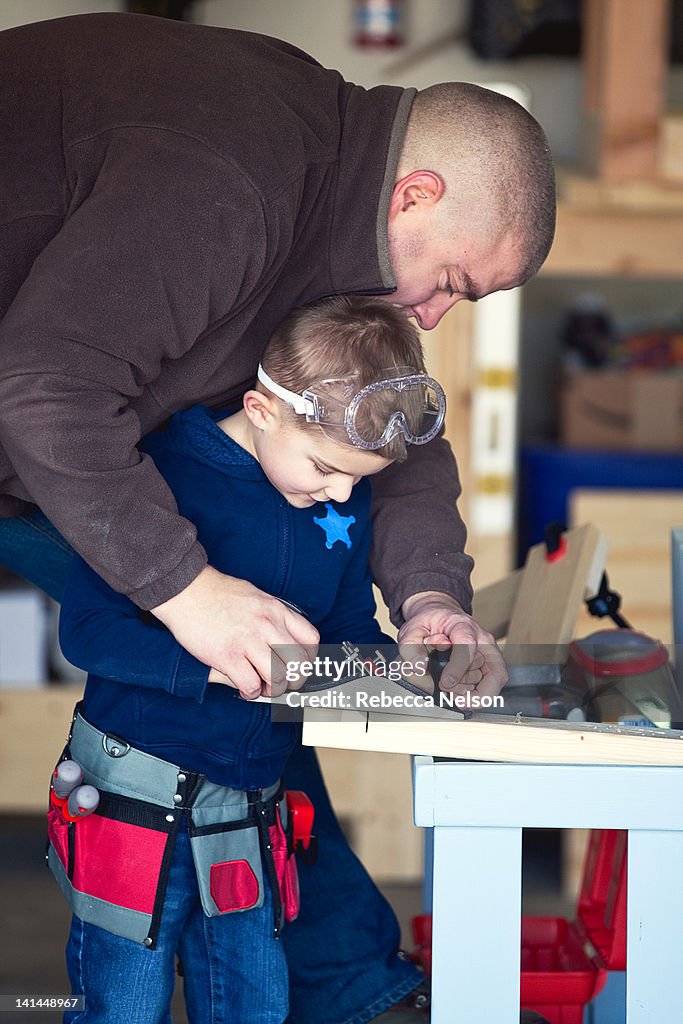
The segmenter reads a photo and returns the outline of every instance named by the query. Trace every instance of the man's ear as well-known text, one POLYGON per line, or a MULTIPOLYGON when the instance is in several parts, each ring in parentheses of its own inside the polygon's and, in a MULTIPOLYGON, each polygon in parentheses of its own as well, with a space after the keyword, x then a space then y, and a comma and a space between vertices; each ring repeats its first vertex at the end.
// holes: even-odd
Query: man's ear
POLYGON ((243 397, 243 407, 246 415, 253 427, 259 430, 271 429, 280 423, 280 415, 277 400, 273 397, 256 390, 248 390, 243 397))
POLYGON ((438 173, 428 170, 415 170, 395 183, 392 194, 389 213, 390 220, 401 212, 407 212, 413 209, 418 210, 438 203, 445 191, 445 183, 438 173))

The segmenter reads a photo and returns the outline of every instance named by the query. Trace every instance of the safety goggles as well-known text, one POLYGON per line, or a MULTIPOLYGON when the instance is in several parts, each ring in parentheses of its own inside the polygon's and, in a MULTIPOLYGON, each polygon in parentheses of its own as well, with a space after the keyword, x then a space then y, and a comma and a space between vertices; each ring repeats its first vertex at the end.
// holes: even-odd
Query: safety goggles
POLYGON ((446 409, 445 393, 439 383, 432 378, 409 367, 392 367, 384 379, 359 387, 359 380, 352 376, 316 382, 299 394, 278 385, 259 364, 257 377, 274 395, 284 401, 299 415, 305 415, 307 422, 316 423, 331 440, 372 451, 382 448, 401 434, 407 444, 424 445, 437 435, 443 423, 446 409))

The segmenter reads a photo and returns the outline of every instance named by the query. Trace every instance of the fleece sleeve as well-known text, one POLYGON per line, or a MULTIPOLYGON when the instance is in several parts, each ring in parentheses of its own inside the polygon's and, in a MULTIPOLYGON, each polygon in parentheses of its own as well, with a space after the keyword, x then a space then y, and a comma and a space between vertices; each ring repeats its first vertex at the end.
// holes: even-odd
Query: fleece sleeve
POLYGON ((79 553, 115 589, 126 594, 143 608, 152 608, 180 592, 201 570, 207 561, 193 525, 179 515, 173 496, 150 460, 136 450, 142 431, 135 404, 143 396, 157 423, 170 414, 154 387, 162 372, 182 371, 188 397, 193 394, 198 350, 211 325, 232 314, 259 287, 266 259, 265 225, 260 200, 236 171, 229 172, 220 158, 189 138, 177 139, 172 132, 119 128, 102 152, 98 178, 84 197, 74 181, 73 211, 37 259, 0 326, 0 440, 30 495, 79 553))
POLYGON ((456 504, 461 491, 456 463, 449 444, 444 438, 438 438, 424 446, 410 448, 407 462, 392 465, 373 478, 373 543, 370 562, 372 574, 381 590, 395 625, 400 626, 403 621, 401 606, 410 595, 426 591, 439 591, 452 595, 468 612, 471 607, 472 591, 469 579, 474 561, 465 554, 466 530, 456 504))
POLYGON ((162 689, 176 696, 203 700, 208 682, 209 668, 185 650, 164 627, 143 620, 141 611, 131 600, 111 588, 77 556, 70 571, 60 608, 59 639, 64 656, 73 664, 96 676, 132 685, 162 689))

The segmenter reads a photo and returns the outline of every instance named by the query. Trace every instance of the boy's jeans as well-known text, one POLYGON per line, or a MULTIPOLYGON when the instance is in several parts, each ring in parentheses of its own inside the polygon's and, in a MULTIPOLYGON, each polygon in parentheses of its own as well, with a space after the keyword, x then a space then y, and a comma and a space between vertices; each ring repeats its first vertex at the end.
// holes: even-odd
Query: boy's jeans
POLYGON ((189 1020, 198 1024, 283 1024, 287 1015, 288 997, 287 966, 282 942, 273 936, 273 912, 269 885, 265 884, 264 905, 258 909, 208 918, 203 913, 188 833, 183 820, 176 841, 156 949, 152 950, 73 917, 67 948, 67 966, 73 993, 85 995, 85 1011, 68 1011, 64 1017, 65 1024, 171 1024, 170 1003, 174 985, 176 951, 183 965, 185 998, 189 1020))
MULTIPOLYGON (((306 790, 315 807, 315 832, 320 846, 315 866, 300 865, 301 911, 298 920, 284 928, 282 941, 286 952, 290 978, 290 1024, 365 1024, 416 986, 422 978, 414 966, 397 956, 400 934, 395 915, 345 841, 329 801, 314 750, 297 745, 284 772, 286 788, 306 790)), ((0 520, 0 563, 40 587, 59 602, 72 555, 69 545, 38 509, 33 509, 24 516, 0 520)))

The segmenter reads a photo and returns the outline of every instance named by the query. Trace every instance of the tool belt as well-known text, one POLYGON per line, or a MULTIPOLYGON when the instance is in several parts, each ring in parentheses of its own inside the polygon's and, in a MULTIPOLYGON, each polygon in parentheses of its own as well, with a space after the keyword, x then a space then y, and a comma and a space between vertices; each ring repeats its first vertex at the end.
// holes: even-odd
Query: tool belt
POLYGON ((48 864, 73 912, 81 919, 153 949, 156 944, 164 898, 176 838, 182 819, 186 818, 203 911, 209 917, 255 909, 264 905, 264 874, 271 886, 274 909, 274 935, 278 935, 284 922, 296 918, 299 904, 298 878, 292 843, 287 841, 287 811, 282 782, 258 791, 235 790, 212 783, 203 776, 134 748, 121 739, 97 730, 82 717, 77 705, 64 755, 80 764, 85 782, 99 789, 100 799, 96 812, 73 823, 66 820, 57 806, 48 811, 48 864))

